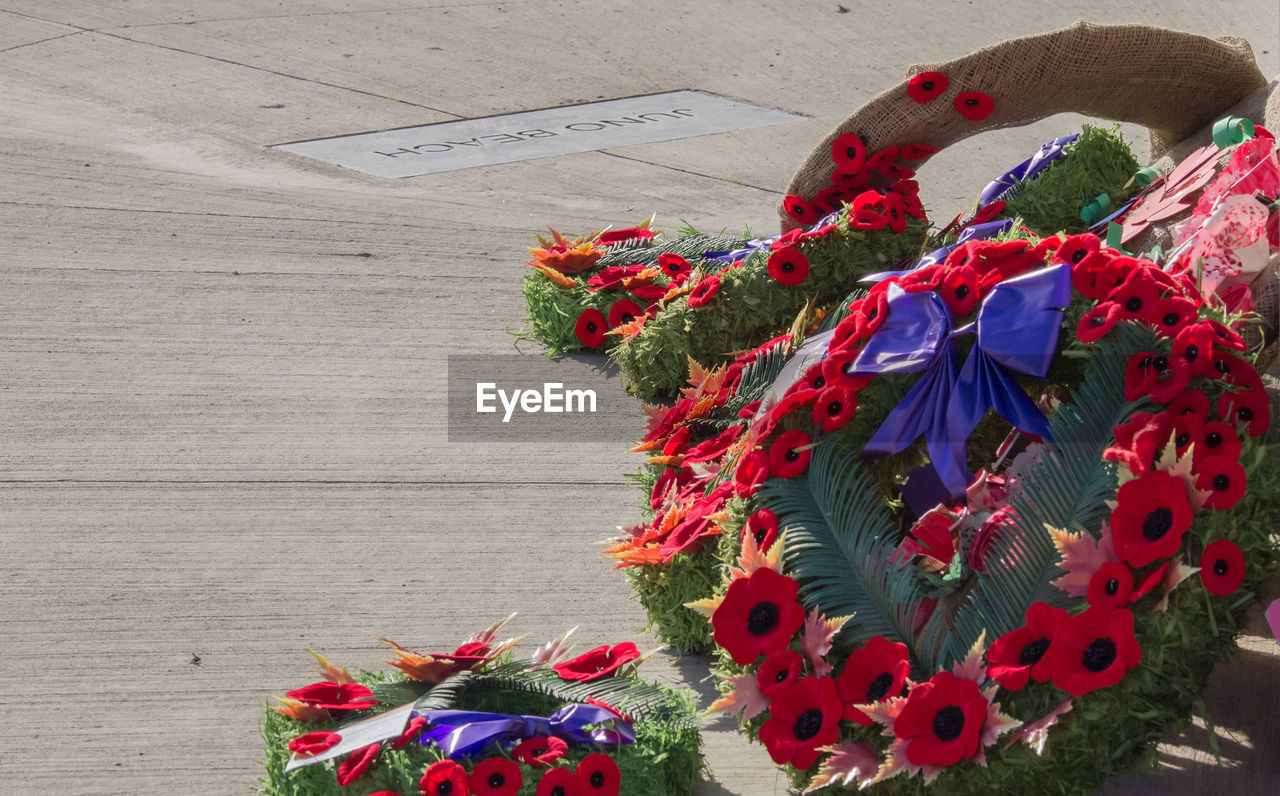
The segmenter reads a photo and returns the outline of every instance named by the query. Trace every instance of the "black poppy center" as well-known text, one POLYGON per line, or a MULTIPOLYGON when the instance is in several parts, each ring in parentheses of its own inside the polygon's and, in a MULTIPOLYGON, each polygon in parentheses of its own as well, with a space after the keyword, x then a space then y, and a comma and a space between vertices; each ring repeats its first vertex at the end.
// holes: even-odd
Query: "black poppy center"
POLYGON ((1094 640, 1084 651, 1082 657, 1082 664, 1084 668, 1091 672, 1097 673, 1105 670, 1111 666, 1117 657, 1117 649, 1114 641, 1108 637, 1101 637, 1094 640))
POLYGON ((635 320, 634 316, 630 313, 623 313, 621 317, 623 323, 631 323, 635 320))
POLYGON ((1230 567, 1226 559, 1220 558, 1213 563, 1212 570, 1216 576, 1223 577, 1228 573, 1230 567))
POLYGON ((500 772, 492 772, 487 779, 488 786, 493 789, 501 789, 505 784, 506 780, 505 775, 500 772))
POLYGON ((1177 448, 1184 448, 1191 440, 1191 436, 1189 432, 1182 432, 1175 437, 1175 443, 1177 448))
POLYGON ((763 527, 754 529, 753 536, 758 547, 763 545, 763 543, 767 535, 767 528, 763 527))
POLYGON ((851 160, 856 160, 858 156, 858 152, 854 147, 850 147, 846 149, 846 156, 851 160))
POLYGON ((1040 638, 1023 646, 1018 658, 1018 662, 1020 666, 1030 666, 1038 663, 1047 651, 1050 645, 1050 639, 1046 638, 1040 638))
POLYGON ((813 389, 820 389, 825 386, 826 382, 825 377, 820 374, 813 379, 812 384, 813 389))
POLYGON ((957 299, 963 300, 967 296, 969 292, 969 286, 962 284, 955 289, 955 295, 957 299))
POLYGON ((1225 491, 1229 489, 1231 484, 1230 477, 1225 474, 1218 474, 1213 478, 1212 483, 1213 488, 1217 491, 1225 491))
POLYGON ((1176 326, 1181 318, 1177 313, 1169 312, 1162 319, 1165 326, 1176 326))
POLYGON ((806 711, 798 717, 793 727, 794 736, 799 741, 806 741, 816 736, 822 727, 823 715, 819 709, 811 709, 806 711))
POLYGON ((1159 356, 1154 359, 1152 364, 1155 370, 1161 372, 1169 368, 1169 362, 1167 358, 1163 356, 1159 356))
POLYGON ((775 683, 782 683, 786 681, 789 677, 790 672, 789 669, 784 668, 779 670, 775 676, 775 683))
POLYGON ((1091 319, 1091 324, 1096 327, 1103 326, 1107 321, 1107 317, 1104 315, 1097 315, 1091 319))
POLYGON ((449 796, 453 790, 453 784, 449 781, 442 781, 436 786, 435 791, 438 796, 449 796))
POLYGON ((585 326, 588 332, 593 334, 599 329, 595 321, 588 321, 585 326))
POLYGON ((826 410, 828 415, 832 417, 838 416, 842 410, 842 402, 838 400, 833 400, 828 405, 826 410))
POLYGON ((566 796, 566 791, 564 786, 558 785, 551 790, 551 796, 566 796))
POLYGON ((1247 407, 1240 407, 1236 413, 1238 419, 1243 422, 1247 422, 1251 421, 1253 417, 1253 413, 1251 409, 1247 407))
POLYGON ((1162 507, 1152 510, 1143 522, 1142 529, 1142 536, 1149 542, 1156 542, 1168 533, 1173 528, 1173 513, 1169 508, 1162 507))
POLYGON ((950 705, 939 710, 933 719, 932 726, 935 736, 942 741, 950 741, 960 736, 964 729, 965 717, 961 707, 950 705))
POLYGON ((773 630, 778 621, 779 611, 776 604, 766 601, 760 601, 748 612, 747 623, 747 629, 750 634, 757 637, 765 635, 773 630))
POLYGON ((1104 592, 1109 596, 1115 596, 1118 592, 1121 584, 1117 578, 1110 578, 1104 585, 1104 592))
POLYGON ((1221 446, 1224 440, 1220 432, 1214 431, 1207 434, 1205 440, 1206 446, 1212 449, 1221 446))
POLYGON ((1138 312, 1142 309, 1143 303, 1141 297, 1133 296, 1126 303, 1126 309, 1130 312, 1138 312))
POLYGON ((888 672, 884 672, 875 678, 868 686, 866 693, 866 702, 871 703, 879 701, 886 696, 894 681, 893 675, 888 672))
POLYGON ((1220 359, 1215 363, 1215 367, 1218 372, 1225 375, 1231 372, 1231 368, 1225 361, 1220 359))
POLYGON ((786 461, 791 462, 798 461, 800 457, 800 453, 794 448, 789 448, 786 452, 784 457, 786 461))
POLYGON ((589 779, 590 786, 594 789, 599 789, 603 787, 605 782, 605 776, 603 772, 599 771, 591 772, 589 779))
POLYGON ((790 273, 794 272, 795 268, 795 264, 789 261, 785 261, 781 264, 780 269, 785 273, 790 273))
POLYGON ((935 87, 935 83, 932 81, 926 81, 921 84, 921 88, 926 92, 932 92, 935 87))
POLYGON ((1198 346, 1194 344, 1189 344, 1184 350, 1184 358, 1189 362, 1193 362, 1198 358, 1199 352, 1198 346))
POLYGON ((979 102, 978 98, 969 98, 964 101, 965 105, 969 107, 974 107, 978 106, 979 102))
POLYGON ((1079 264, 1088 254, 1087 250, 1083 248, 1080 248, 1073 252, 1070 259, 1073 264, 1079 264))

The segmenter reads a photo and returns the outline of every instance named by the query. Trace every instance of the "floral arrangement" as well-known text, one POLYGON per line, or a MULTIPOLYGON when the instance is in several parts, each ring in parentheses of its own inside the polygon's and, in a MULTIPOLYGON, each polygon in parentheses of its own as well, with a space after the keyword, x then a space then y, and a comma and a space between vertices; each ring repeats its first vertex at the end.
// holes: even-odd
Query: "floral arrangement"
POLYGON ((569 633, 543 646, 528 660, 513 658, 509 651, 519 640, 497 641, 505 620, 468 639, 450 654, 419 654, 386 639, 378 639, 394 651, 395 674, 366 672, 353 675, 315 653, 323 679, 275 698, 263 721, 267 777, 260 782, 263 794, 415 796, 594 796, 691 794, 702 777, 703 763, 693 701, 688 695, 638 680, 634 670, 645 659, 632 642, 601 646, 570 659, 569 633))
POLYGON ((1215 661, 1228 653, 1262 582, 1276 565, 1274 493, 1280 482, 1268 397, 1254 365, 1251 268, 1280 249, 1275 226, 1280 167, 1271 133, 1258 128, 1221 151, 1193 156, 1210 167, 1185 190, 1194 163, 1158 179, 1098 227, 1109 232, 1143 223, 1176 203, 1192 214, 1176 230, 1174 251, 1136 258, 1090 234, 1040 236, 1023 227, 956 244, 909 271, 881 275, 864 295, 849 302, 793 375, 778 380, 719 470, 739 500, 725 502, 722 531, 735 527, 736 559, 719 594, 691 604, 710 619, 725 694, 713 709, 733 712, 805 790, 923 793, 934 781, 950 793, 1031 792, 1052 781, 1061 791, 1086 793, 1116 771, 1147 762, 1166 727, 1189 717, 1215 661))

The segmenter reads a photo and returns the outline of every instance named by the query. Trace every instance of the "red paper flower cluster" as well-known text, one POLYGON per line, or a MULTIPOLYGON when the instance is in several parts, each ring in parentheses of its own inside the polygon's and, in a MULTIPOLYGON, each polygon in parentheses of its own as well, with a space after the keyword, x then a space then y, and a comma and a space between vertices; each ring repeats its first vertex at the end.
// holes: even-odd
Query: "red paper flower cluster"
MULTIPOLYGON (((494 757, 478 762, 469 774, 463 766, 454 760, 441 760, 429 766, 422 776, 419 787, 422 796, 515 796, 524 785, 524 776, 520 764, 506 757, 494 757)), ((592 753, 583 758, 574 769, 553 766, 551 761, 529 764, 533 767, 546 769, 538 779, 536 796, 616 796, 620 793, 621 775, 617 765, 611 757, 603 753, 592 753)))

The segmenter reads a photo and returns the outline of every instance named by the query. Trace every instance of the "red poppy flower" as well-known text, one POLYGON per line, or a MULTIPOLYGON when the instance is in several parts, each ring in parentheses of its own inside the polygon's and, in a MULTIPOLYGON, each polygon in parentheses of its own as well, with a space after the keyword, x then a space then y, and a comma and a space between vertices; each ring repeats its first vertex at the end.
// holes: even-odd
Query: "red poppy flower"
POLYGON ((611 647, 603 645, 572 659, 556 664, 552 667, 562 679, 576 681, 590 681, 615 674, 620 667, 640 657, 637 647, 633 642, 623 642, 611 647))
POLYGON ((972 226, 987 223, 996 219, 1006 208, 1008 204, 1007 201, 1000 200, 992 202, 977 210, 969 222, 963 226, 972 226))
POLYGON ((788 195, 783 198, 783 210, 791 218, 805 226, 811 225, 819 220, 822 214, 816 205, 798 196, 788 195))
POLYGON ((1152 471, 1121 486, 1117 492, 1117 506, 1110 515, 1114 547, 1117 557, 1136 568, 1141 568, 1156 560, 1169 557, 1179 549, 1183 535, 1189 526, 1192 512, 1187 497, 1184 482, 1163 471, 1152 471))
POLYGON ((883 196, 881 212, 887 219, 887 224, 892 231, 898 233, 904 232, 906 227, 906 206, 900 195, 892 192, 883 196))
MULTIPOLYGON (((816 202, 822 206, 834 209, 852 200, 856 193, 853 189, 840 186, 828 186, 817 193, 816 202)), ((823 237, 830 234, 834 234, 839 229, 837 225, 828 223, 803 233, 799 240, 810 240, 823 237)))
POLYGON ((1184 359, 1172 359, 1162 354, 1144 352, 1130 356, 1126 364, 1125 398, 1131 402, 1145 395, 1149 395, 1157 402, 1169 402, 1186 389, 1190 377, 1189 366, 1184 359))
POLYGON ((1246 564, 1243 552, 1236 544, 1226 539, 1219 539, 1206 547, 1199 561, 1201 579, 1204 586, 1212 594, 1219 597, 1225 597, 1235 592, 1241 586, 1246 570, 1246 564))
POLYGON ((1202 375, 1209 367, 1211 363, 1213 340, 1212 328, 1206 323, 1193 323, 1185 326, 1177 332, 1172 349, 1172 357, 1187 360, 1191 377, 1202 375))
POLYGON ((1133 591, 1129 601, 1132 603, 1136 603, 1163 581, 1171 562, 1167 560, 1146 574, 1133 591))
POLYGON ((793 229, 784 233, 773 239, 770 243, 770 251, 774 251, 793 246, 798 242, 804 233, 804 229, 793 229))
POLYGON ((800 770, 810 768, 821 754, 817 748, 833 744, 838 738, 838 724, 842 715, 842 704, 838 695, 835 681, 828 677, 811 676, 799 680, 779 690, 770 703, 770 717, 760 729, 759 736, 774 762, 780 765, 788 763, 800 770))
POLYGON ((1247 346, 1242 337, 1233 330, 1220 322, 1215 320, 1208 321, 1215 335, 1217 345, 1228 350, 1238 351, 1242 351, 1246 350, 1247 346))
POLYGON ((853 363, 854 357, 842 355, 839 351, 829 351, 828 357, 821 362, 823 375, 826 385, 833 386, 839 386, 852 390, 860 390, 869 384, 873 378, 870 374, 852 375, 845 369, 853 363))
POLYGON ((860 171, 852 173, 846 173, 839 170, 833 170, 830 175, 829 181, 834 185, 851 189, 855 191, 864 187, 867 183, 870 177, 870 173, 864 169, 860 171))
POLYGON ((898 156, 900 148, 896 146, 891 146, 882 149, 868 156, 865 163, 866 170, 882 172, 886 165, 891 164, 898 156))
POLYGON ((1182 457, 1190 446, 1195 445, 1197 459, 1204 449, 1204 421, 1199 415, 1192 413, 1186 413, 1178 415, 1168 412, 1174 417, 1173 430, 1173 437, 1176 455, 1182 457))
POLYGON ((953 102, 953 108, 969 121, 980 121, 988 117, 994 111, 994 100, 985 93, 973 91, 958 93, 953 102))
POLYGON ((609 755, 602 753, 592 753, 583 759, 578 765, 575 771, 581 793, 591 796, 618 796, 620 791, 621 773, 616 763, 609 755))
POLYGON ((324 731, 313 731, 297 737, 291 740, 288 745, 288 749, 299 757, 309 757, 317 755, 333 747, 341 741, 341 736, 336 733, 324 731))
POLYGON ((361 776, 377 756, 380 750, 380 743, 373 743, 350 753, 337 767, 335 773, 337 783, 341 786, 346 786, 353 782, 361 776))
POLYGON ((633 295, 638 298, 647 301, 655 301, 665 296, 669 288, 665 286, 656 284, 643 285, 633 286, 630 290, 633 295))
POLYGON ((852 652, 836 680, 837 692, 844 706, 842 718, 864 726, 871 726, 874 722, 862 711, 857 709, 854 705, 874 703, 897 696, 901 693, 910 669, 907 645, 890 641, 881 636, 874 636, 862 647, 852 652))
POLYGON ((633 301, 626 299, 620 299, 610 306, 608 319, 609 327, 613 328, 630 323, 644 314, 643 309, 633 301))
POLYGON ((769 275, 777 282, 784 285, 795 285, 804 281, 809 271, 809 264, 807 258, 795 247, 787 247, 772 252, 768 257, 767 266, 769 275))
POLYGON ((920 161, 935 154, 940 150, 932 146, 916 144, 908 144, 902 146, 899 153, 899 157, 904 160, 913 161, 920 161))
POLYGON ((1052 263, 1067 263, 1074 267, 1084 261, 1090 255, 1101 250, 1101 241, 1097 236, 1087 233, 1083 233, 1066 237, 1055 251, 1050 261, 1052 263))
POLYGON ((1094 607, 1105 606, 1115 610, 1129 604, 1133 592, 1134 584, 1133 574, 1127 566, 1118 561, 1105 561, 1090 579, 1087 591, 1087 603, 1094 607))
POLYGON ((427 720, 421 716, 413 716, 407 724, 401 735, 392 741, 391 749, 399 749, 417 737, 427 725, 427 720))
POLYGON ((945 273, 944 267, 940 264, 931 264, 926 266, 912 270, 899 278, 898 284, 906 292, 914 292, 935 291, 942 285, 945 273))
POLYGON ((762 450, 755 448, 742 456, 734 472, 734 483, 739 488, 739 492, 746 490, 754 491, 755 487, 769 478, 769 456, 762 450))
POLYGON ((929 680, 911 689, 901 712, 893 722, 892 733, 907 742, 906 757, 913 766, 933 765, 948 766, 975 755, 980 747, 981 730, 988 714, 988 706, 975 681, 959 677, 949 671, 940 671, 929 680))
POLYGON ((1169 403, 1167 411, 1176 416, 1189 413, 1195 414, 1207 421, 1210 404, 1207 394, 1200 390, 1186 390, 1169 403))
POLYGON ((1195 463, 1194 469, 1198 489, 1212 492, 1204 504, 1210 508, 1220 510, 1231 508, 1243 497, 1246 487, 1246 475, 1243 468, 1234 456, 1213 455, 1198 459, 1195 463))
POLYGON ((1266 392, 1249 390, 1222 394, 1218 399, 1217 406, 1218 416, 1224 421, 1238 425, 1245 424, 1250 436, 1258 436, 1265 432, 1270 425, 1270 408, 1266 392))
POLYGON ((757 686, 763 696, 772 699, 782 689, 796 682, 802 673, 803 667, 803 657, 793 649, 786 648, 769 653, 761 664, 756 673, 757 686))
POLYGON ((998 638, 987 651, 988 673, 1007 690, 1014 691, 1022 689, 1032 677, 1038 682, 1047 682, 1052 675, 1047 654, 1050 649, 1057 629, 1068 619, 1068 611, 1040 602, 1035 602, 1025 612, 1025 625, 998 638))
POLYGON ((913 217, 923 220, 927 220, 927 214, 919 195, 918 183, 914 180, 904 180, 895 181, 890 187, 892 191, 901 197, 907 214, 913 217))
POLYGON ((648 229, 636 227, 604 232, 595 239, 595 243, 599 245, 608 245, 633 240, 643 240, 655 238, 657 234, 648 229))
POLYGON ((659 255, 657 263, 660 270, 672 280, 678 283, 684 281, 692 270, 692 265, 683 257, 674 253, 667 252, 659 255))
POLYGON ((1204 456, 1225 456, 1237 461, 1242 448, 1242 444, 1232 425, 1221 421, 1214 421, 1203 424, 1203 448, 1197 451, 1196 458, 1204 456))
POLYGON ((912 76, 908 82, 907 92, 910 97, 918 103, 924 103, 935 99, 947 90, 949 83, 948 79, 942 72, 932 71, 926 71, 912 76))
POLYGON ((513 760, 503 757, 490 757, 476 764, 467 780, 471 796, 516 796, 523 784, 523 778, 519 765, 513 760))
POLYGON ((1135 412, 1128 421, 1112 429, 1115 444, 1104 450, 1103 456, 1105 460, 1122 462, 1134 475, 1143 475, 1151 470, 1167 442, 1174 424, 1174 416, 1167 412, 1155 413, 1135 412))
POLYGON ((674 528, 670 532, 659 549, 659 553, 663 561, 669 561, 676 555, 682 553, 694 553, 700 551, 706 544, 708 530, 711 528, 711 520, 706 516, 690 516, 681 522, 674 528))
POLYGON ((778 521, 775 513, 771 510, 762 508, 753 513, 744 524, 743 531, 744 535, 749 534, 754 538, 757 549, 763 552, 771 548, 778 536, 778 521))
POLYGON ((806 388, 820 391, 827 386, 827 382, 823 367, 825 360, 815 363, 805 370, 804 374, 800 378, 798 383, 802 383, 806 388))
POLYGON ((696 308, 706 304, 715 296, 719 289, 720 285, 720 278, 717 276, 711 276, 704 279, 697 284, 689 294, 687 300, 687 305, 691 308, 696 308))
POLYGON ((575 772, 565 768, 553 768, 544 773, 539 782, 536 792, 536 796, 582 796, 583 792, 575 772))
POLYGON ((286 697, 304 702, 311 706, 332 711, 350 711, 365 710, 380 703, 366 686, 353 683, 338 683, 327 681, 321 681, 285 693, 286 697))
POLYGON ((712 616, 713 637, 717 644, 726 651, 738 665, 751 664, 761 655, 786 647, 803 623, 805 611, 797 600, 798 582, 769 568, 762 568, 745 578, 737 578, 730 583, 723 600, 712 616))
POLYGON ((774 442, 769 451, 770 471, 779 478, 790 478, 805 472, 811 456, 808 446, 811 441, 808 434, 800 430, 793 430, 782 433, 774 442))
POLYGON ((1087 255, 1080 264, 1072 266, 1072 280, 1073 288, 1092 300, 1104 300, 1128 278, 1130 272, 1123 261, 1130 258, 1114 257, 1105 251, 1087 255))
POLYGON ((575 333, 579 341, 588 348, 595 348, 601 346, 606 340, 605 334, 607 330, 606 319, 600 310, 593 308, 586 308, 578 317, 575 327, 575 333))
POLYGON ((1160 299, 1145 309, 1144 320, 1155 328, 1164 337, 1173 338, 1197 317, 1197 308, 1195 304, 1187 299, 1176 297, 1160 299))
POLYGON ((522 741, 511 750, 512 756, 518 761, 534 768, 550 766, 568 751, 568 746, 565 741, 554 736, 530 738, 522 741))
POLYGON ((1141 657, 1141 650, 1134 633, 1133 613, 1125 609, 1113 610, 1105 607, 1092 607, 1080 614, 1066 620, 1055 635, 1050 653, 1054 686, 1077 697, 1099 688, 1109 687, 1119 682, 1127 670, 1137 665, 1141 657))
POLYGON ((866 208, 850 209, 849 216, 849 226, 854 229, 866 231, 883 228, 889 224, 889 218, 883 214, 866 208))
POLYGON ((854 415, 857 405, 857 394, 852 390, 839 386, 832 386, 822 391, 814 405, 813 414, 814 423, 824 432, 831 432, 843 427, 854 415))
MULTIPOLYGON (((1142 320, 1150 307, 1160 301, 1161 287, 1147 272, 1145 268, 1134 269, 1123 283, 1107 296, 1120 305, 1122 318, 1128 320, 1142 320)), ((1116 258, 1118 262, 1127 258, 1116 258)))
POLYGON ((1106 335, 1120 318, 1120 309, 1118 303, 1107 301, 1100 301, 1096 306, 1082 317, 1077 328, 1077 337, 1081 342, 1090 343, 1096 342, 1106 335))
POLYGON ((846 174, 856 174, 864 169, 867 154, 865 142, 859 136, 850 133, 841 135, 834 139, 831 147, 833 162, 839 171, 846 174))
POLYGON ((976 305, 979 298, 977 272, 972 268, 966 265, 958 267, 945 269, 940 294, 956 318, 962 318, 969 314, 976 305))

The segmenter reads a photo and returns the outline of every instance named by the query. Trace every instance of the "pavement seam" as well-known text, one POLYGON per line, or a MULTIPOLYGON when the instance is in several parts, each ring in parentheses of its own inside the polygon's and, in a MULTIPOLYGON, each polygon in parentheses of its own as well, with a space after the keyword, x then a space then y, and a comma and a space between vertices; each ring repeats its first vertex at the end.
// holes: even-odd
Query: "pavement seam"
POLYGON ((169 26, 206 24, 211 23, 304 18, 330 16, 387 13, 410 11, 509 5, 512 0, 496 0, 492 2, 462 3, 447 3, 409 6, 377 9, 315 12, 288 14, 201 19, 145 23, 133 25, 114 26, 109 30, 119 30, 169 26))
POLYGON ((763 187, 726 177, 721 177, 639 158, 623 155, 607 150, 595 150, 605 155, 653 166, 695 176, 711 179, 735 185, 754 189, 775 195, 782 196, 783 192, 763 187))
POLYGON ((11 51, 44 43, 67 37, 78 35, 89 31, 83 30, 76 30, 71 32, 34 41, 12 46, 4 49, 0 49, 0 54, 6 53, 11 51))

